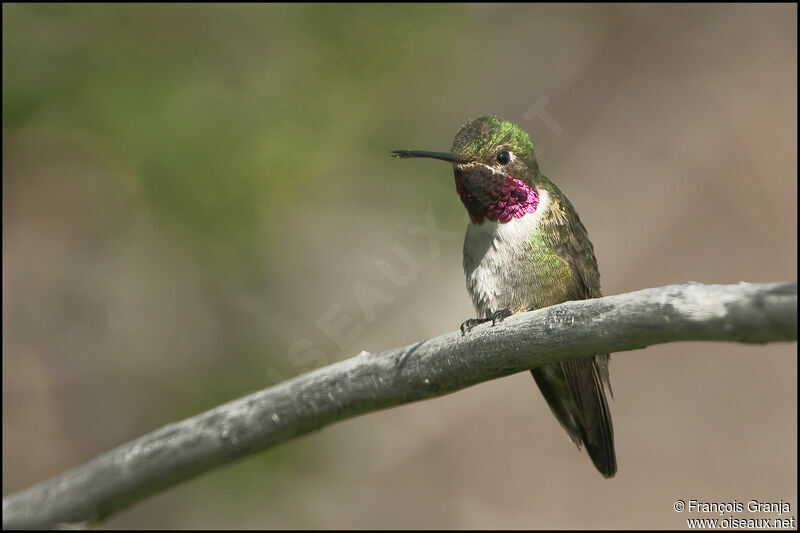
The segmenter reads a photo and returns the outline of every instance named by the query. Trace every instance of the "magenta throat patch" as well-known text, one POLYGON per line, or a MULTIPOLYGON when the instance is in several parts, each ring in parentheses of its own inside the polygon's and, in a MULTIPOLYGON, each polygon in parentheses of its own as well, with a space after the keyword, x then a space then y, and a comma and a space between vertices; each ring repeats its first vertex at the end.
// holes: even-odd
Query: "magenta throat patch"
POLYGON ((517 218, 536 211, 539 201, 539 197, 537 193, 520 180, 509 175, 502 185, 491 192, 484 202, 478 202, 474 195, 466 190, 456 177, 456 185, 457 191, 469 213, 472 222, 479 224, 486 218, 491 221, 498 221, 502 223, 507 223, 513 218, 517 218))

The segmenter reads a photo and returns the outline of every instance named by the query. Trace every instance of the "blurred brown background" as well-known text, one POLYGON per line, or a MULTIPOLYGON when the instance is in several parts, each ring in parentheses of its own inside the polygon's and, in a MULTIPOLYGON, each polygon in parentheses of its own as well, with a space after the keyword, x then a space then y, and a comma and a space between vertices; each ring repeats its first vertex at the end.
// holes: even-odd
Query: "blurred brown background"
MULTIPOLYGON (((461 270, 461 245, 467 218, 445 164, 393 160, 387 153, 394 148, 447 150, 457 129, 469 118, 490 112, 521 124, 537 143, 540 166, 575 204, 594 242, 606 295, 691 280, 708 283, 765 282, 797 279, 797 6, 676 6, 286 6, 63 6, 3 4, 3 494, 22 489, 153 429, 362 350, 379 351, 451 331, 473 313, 461 270), (407 249, 420 268, 406 288, 392 284, 375 265, 380 259, 401 267, 394 245, 407 249), (371 318, 363 315, 352 289, 364 282, 392 295, 371 318), (340 346, 315 323, 328 312, 349 317, 354 334, 340 346), (448 235, 433 246, 417 232, 429 216, 448 235), (312 345, 314 361, 299 360, 291 351, 312 345)), ((455 394, 346 421, 185 483, 130 508, 104 523, 110 528, 684 528, 686 515, 672 510, 675 499, 788 501, 797 515, 797 344, 755 346, 715 343, 675 343, 612 356, 613 406, 620 474, 605 481, 559 427, 527 372, 455 394)))

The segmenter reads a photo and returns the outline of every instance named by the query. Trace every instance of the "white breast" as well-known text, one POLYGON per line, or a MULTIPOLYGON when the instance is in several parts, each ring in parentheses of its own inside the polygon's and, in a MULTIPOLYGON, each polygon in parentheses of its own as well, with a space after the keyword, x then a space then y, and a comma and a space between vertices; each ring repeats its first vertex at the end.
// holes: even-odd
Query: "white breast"
POLYGON ((463 262, 467 287, 479 316, 486 316, 492 312, 511 306, 514 299, 513 288, 519 273, 519 265, 528 260, 532 235, 539 221, 549 204, 549 197, 546 191, 539 190, 539 203, 536 211, 519 218, 514 218, 506 223, 485 221, 481 224, 470 223, 467 228, 463 251, 463 262))

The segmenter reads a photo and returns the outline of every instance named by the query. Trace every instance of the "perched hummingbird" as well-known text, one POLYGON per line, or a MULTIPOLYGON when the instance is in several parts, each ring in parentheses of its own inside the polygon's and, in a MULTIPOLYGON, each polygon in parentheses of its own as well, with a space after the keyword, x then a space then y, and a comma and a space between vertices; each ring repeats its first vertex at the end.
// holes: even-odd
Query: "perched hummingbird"
MULTIPOLYGON (((453 165, 456 189, 470 217, 463 248, 463 262, 467 286, 479 318, 467 320, 461 327, 462 333, 483 322, 500 320, 514 313, 537 309, 571 300, 601 297, 599 274, 592 243, 572 204, 552 182, 540 172, 533 145, 527 133, 515 124, 492 116, 484 115, 466 123, 456 134, 450 153, 403 150, 392 151, 396 157, 426 157, 447 161, 453 165)), ((606 477, 613 477, 617 470, 611 417, 604 387, 611 391, 608 373, 608 354, 600 354, 591 359, 585 358, 541 366, 530 371, 555 416, 579 448, 584 445, 598 470, 606 477)))

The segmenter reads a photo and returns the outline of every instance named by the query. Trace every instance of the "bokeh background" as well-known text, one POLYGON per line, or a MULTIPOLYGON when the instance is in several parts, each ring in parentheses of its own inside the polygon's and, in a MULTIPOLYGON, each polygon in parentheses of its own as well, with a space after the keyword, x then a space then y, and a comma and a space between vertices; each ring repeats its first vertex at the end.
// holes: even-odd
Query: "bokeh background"
MULTIPOLYGON (((706 283, 767 282, 797 279, 797 6, 298 5, 3 5, 3 494, 22 489, 146 432, 360 351, 379 351, 451 331, 473 314, 461 270, 461 246, 467 219, 446 164, 391 159, 390 148, 448 149, 456 130, 469 118, 492 112, 523 125, 536 142, 541 167, 574 202, 594 242, 606 295, 692 280, 706 283), (417 266, 407 286, 397 286, 377 268, 380 260, 404 270, 398 250, 406 250, 417 266), (362 311, 353 289, 364 284, 384 292, 372 315, 362 311), (334 339, 317 324, 329 317, 346 321, 345 339, 334 339), (440 234, 431 242, 421 229, 432 223, 440 234)), ((612 356, 613 406, 620 474, 605 481, 559 427, 527 372, 439 398, 345 421, 180 485, 123 511, 104 523, 109 528, 636 528, 682 528, 686 515, 672 511, 675 499, 788 501, 797 515, 797 346, 675 343, 612 356)))

